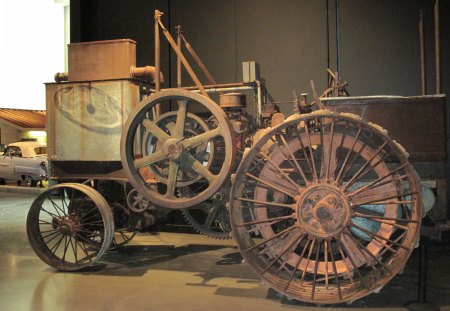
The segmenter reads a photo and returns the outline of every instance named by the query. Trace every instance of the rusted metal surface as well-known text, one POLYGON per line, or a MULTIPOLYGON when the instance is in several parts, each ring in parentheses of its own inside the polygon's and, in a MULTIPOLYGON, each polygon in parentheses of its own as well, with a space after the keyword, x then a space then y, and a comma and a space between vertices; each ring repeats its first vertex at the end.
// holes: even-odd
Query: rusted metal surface
POLYGON ((123 125, 134 107, 139 101, 139 85, 133 80, 118 80, 72 83, 46 83, 47 113, 48 156, 51 161, 120 161, 120 139, 123 125))
POLYGON ((446 144, 446 123, 445 118, 446 114, 445 103, 446 98, 443 94, 439 96, 397 97, 381 96, 357 97, 326 98, 322 100, 326 109, 338 112, 352 113, 361 116, 363 119, 381 126, 388 130, 390 136, 401 144, 409 153, 411 162, 435 162, 444 161, 447 155, 446 144))
POLYGON ((130 66, 136 66, 136 42, 129 39, 121 39, 119 40, 97 41, 91 42, 75 43, 69 44, 68 56, 69 60, 68 66, 69 66, 68 81, 88 81, 126 78, 130 78, 130 66))
POLYGON ((355 300, 380 289, 402 269, 413 250, 419 234, 421 215, 419 182, 403 148, 385 135, 384 129, 361 120, 358 116, 319 110, 310 114, 292 116, 276 127, 267 130, 251 149, 247 151, 235 175, 230 195, 230 216, 233 235, 245 260, 263 280, 267 284, 286 296, 311 303, 328 304, 355 300))

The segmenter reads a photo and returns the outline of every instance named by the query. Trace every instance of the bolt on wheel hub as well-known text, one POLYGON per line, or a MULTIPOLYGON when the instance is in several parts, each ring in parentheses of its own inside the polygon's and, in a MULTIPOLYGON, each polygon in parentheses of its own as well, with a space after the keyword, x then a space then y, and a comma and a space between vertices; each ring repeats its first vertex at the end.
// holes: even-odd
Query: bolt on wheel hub
POLYGON ((297 203, 297 210, 296 214, 298 219, 298 224, 303 227, 308 234, 314 237, 321 238, 328 238, 338 236, 343 228, 347 227, 350 220, 350 210, 348 201, 340 189, 328 184, 321 184, 310 187, 302 194, 297 203))
POLYGON ((183 144, 182 144, 180 139, 170 138, 163 145, 163 152, 164 154, 168 159, 173 161, 178 159, 183 153, 184 149, 183 144))

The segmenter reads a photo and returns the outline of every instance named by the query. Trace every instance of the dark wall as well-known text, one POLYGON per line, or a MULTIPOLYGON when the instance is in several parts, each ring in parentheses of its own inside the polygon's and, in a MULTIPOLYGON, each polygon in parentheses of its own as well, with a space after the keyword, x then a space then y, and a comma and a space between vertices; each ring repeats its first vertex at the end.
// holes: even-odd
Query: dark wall
MULTIPOLYGON (((309 80, 313 79, 318 90, 325 89, 327 78, 325 71, 328 64, 335 70, 337 66, 336 23, 336 9, 334 0, 213 0, 133 0, 129 1, 113 0, 71 0, 71 30, 72 42, 125 38, 137 40, 137 65, 154 65, 153 54, 153 20, 154 9, 164 11, 163 21, 173 34, 175 25, 182 25, 185 35, 218 82, 236 82, 242 79, 242 61, 255 60, 260 64, 262 76, 272 97, 278 101, 291 100, 294 88, 298 92, 310 92, 309 80)), ((418 95, 420 90, 420 75, 418 29, 418 13, 420 8, 425 9, 428 77, 428 92, 434 93, 433 0, 427 0, 340 0, 339 10, 340 24, 340 65, 343 78, 349 82, 351 95, 372 95, 377 94, 400 95, 418 95)), ((450 48, 449 1, 441 1, 442 75, 444 93, 450 94, 450 48)), ((161 56, 166 82, 172 77, 171 86, 175 86, 175 54, 170 55, 168 46, 163 39, 161 56)), ((282 110, 289 113, 292 109, 289 105, 282 110)))

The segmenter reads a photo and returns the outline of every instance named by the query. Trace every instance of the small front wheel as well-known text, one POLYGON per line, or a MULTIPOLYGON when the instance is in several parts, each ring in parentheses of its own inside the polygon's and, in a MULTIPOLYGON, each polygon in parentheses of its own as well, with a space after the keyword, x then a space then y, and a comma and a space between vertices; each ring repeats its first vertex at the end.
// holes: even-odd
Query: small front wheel
POLYGON ((43 261, 57 270, 70 271, 79 270, 95 263, 111 245, 114 233, 114 225, 113 216, 106 200, 94 189, 86 185, 65 183, 51 187, 36 198, 32 204, 27 217, 27 234, 31 246, 36 253, 43 261))

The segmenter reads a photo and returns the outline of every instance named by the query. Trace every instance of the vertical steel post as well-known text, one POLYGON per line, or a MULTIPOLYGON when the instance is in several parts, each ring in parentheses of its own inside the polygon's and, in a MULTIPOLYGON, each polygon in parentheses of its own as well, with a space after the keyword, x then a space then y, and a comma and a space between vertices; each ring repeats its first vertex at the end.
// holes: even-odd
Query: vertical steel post
POLYGON ((419 29, 420 51, 420 62, 421 84, 421 95, 426 95, 426 65, 425 50, 425 46, 424 41, 425 43, 424 31, 423 12, 422 8, 419 12, 419 29))
POLYGON ((436 94, 441 94, 441 82, 440 49, 440 31, 439 10, 439 0, 436 0, 434 8, 435 31, 435 65, 436 77, 435 81, 436 85, 436 94))
MULTIPOLYGON (((156 71, 155 78, 155 90, 156 92, 160 91, 160 71, 161 73, 160 64, 160 43, 159 24, 159 20, 163 13, 158 10, 155 10, 155 23, 154 27, 155 37, 155 73, 156 71)), ((155 107, 155 108, 154 112, 156 116, 160 115, 160 106, 158 103, 155 107)))
MULTIPOLYGON (((180 88, 182 84, 182 67, 181 60, 178 54, 177 55, 177 87, 180 88)), ((175 27, 177 34, 177 43, 178 47, 180 50, 181 52, 181 25, 180 27, 179 25, 175 27)))

